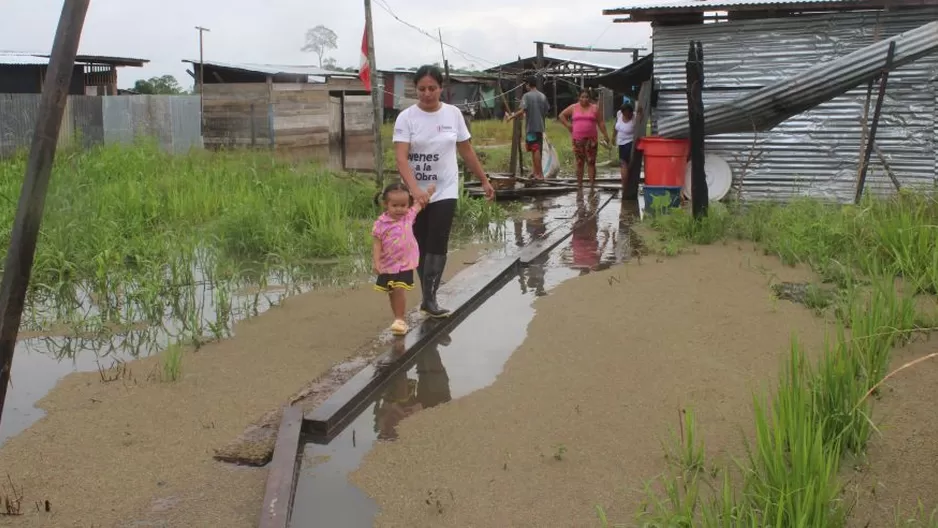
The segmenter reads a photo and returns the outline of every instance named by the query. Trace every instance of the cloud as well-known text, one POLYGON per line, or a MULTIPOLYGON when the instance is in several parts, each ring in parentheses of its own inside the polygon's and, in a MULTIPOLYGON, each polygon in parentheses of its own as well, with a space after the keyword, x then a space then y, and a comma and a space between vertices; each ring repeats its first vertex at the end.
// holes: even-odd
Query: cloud
MULTIPOLYGON (((329 53, 342 66, 358 67, 364 19, 363 3, 320 0, 162 0, 158 2, 138 0, 96 0, 91 3, 80 45, 81 53, 139 57, 152 61, 144 68, 124 68, 118 73, 121 87, 131 87, 136 79, 172 73, 185 87, 192 84, 182 60, 199 58, 197 24, 212 30, 205 34, 205 60, 283 64, 317 64, 317 56, 300 51, 306 30, 321 23, 337 32, 339 48, 329 53)), ((648 44, 651 29, 645 24, 614 24, 601 14, 602 9, 619 6, 604 0, 517 0, 510 5, 494 0, 437 0, 431 4, 399 0, 373 0, 377 63, 380 68, 409 67, 442 60, 439 42, 395 20, 381 5, 389 7, 397 16, 433 35, 442 30, 444 41, 465 53, 445 47, 446 57, 454 67, 486 67, 535 54, 534 40, 598 47, 629 47, 648 44)), ((3 15, 0 19, 0 50, 49 51, 63 0, 4 0, 3 15)), ((622 66, 632 60, 629 54, 546 51, 550 56, 622 66)))

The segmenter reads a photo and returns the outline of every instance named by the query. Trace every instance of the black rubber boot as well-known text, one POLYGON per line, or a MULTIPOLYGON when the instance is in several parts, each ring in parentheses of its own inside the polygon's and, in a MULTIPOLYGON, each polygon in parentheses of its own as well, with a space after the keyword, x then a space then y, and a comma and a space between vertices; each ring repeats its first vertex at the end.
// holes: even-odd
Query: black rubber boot
POLYGON ((433 318, 443 318, 450 316, 450 311, 442 308, 438 306, 436 298, 446 261, 446 255, 427 254, 425 258, 421 280, 421 286, 423 299, 421 305, 421 311, 433 318))

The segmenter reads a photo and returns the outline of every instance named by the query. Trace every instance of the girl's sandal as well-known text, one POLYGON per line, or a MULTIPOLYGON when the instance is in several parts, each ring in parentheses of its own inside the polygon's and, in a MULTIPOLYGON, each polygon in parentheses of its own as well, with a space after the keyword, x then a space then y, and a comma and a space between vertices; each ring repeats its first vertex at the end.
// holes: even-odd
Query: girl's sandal
POLYGON ((391 325, 390 329, 393 335, 400 336, 405 335, 408 330, 408 326, 405 321, 401 320, 395 320, 393 324, 391 325))

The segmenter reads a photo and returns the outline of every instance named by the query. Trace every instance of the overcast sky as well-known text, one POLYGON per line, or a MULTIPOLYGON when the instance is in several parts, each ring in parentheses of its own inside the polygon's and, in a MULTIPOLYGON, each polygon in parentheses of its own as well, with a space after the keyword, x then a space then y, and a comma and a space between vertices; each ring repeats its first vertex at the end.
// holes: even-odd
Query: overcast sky
MULTIPOLYGON (((329 0, 92 0, 81 40, 80 53, 144 58, 152 61, 144 68, 122 68, 118 75, 120 88, 131 87, 136 79, 172 73, 185 88, 193 84, 181 59, 198 59, 198 33, 194 26, 201 25, 212 31, 205 34, 205 59, 209 60, 279 64, 319 64, 315 54, 301 52, 306 30, 322 23, 338 34, 338 48, 328 53, 343 67, 358 67, 365 11, 361 1, 329 0)), ((376 62, 379 68, 413 67, 440 60, 441 52, 439 43, 394 19, 381 5, 389 7, 398 17, 433 34, 440 28, 445 42, 464 52, 465 56, 447 46, 445 53, 453 66, 483 68, 535 54, 534 40, 608 48, 649 46, 650 28, 647 24, 612 24, 612 17, 602 16, 603 9, 632 4, 635 0, 514 0, 508 8, 504 0, 436 0, 432 2, 409 0, 374 0, 376 62)), ((49 52, 63 1, 59 0, 0 0, 0 51, 49 52)), ((619 66, 629 63, 630 55, 545 50, 546 55, 619 66)))

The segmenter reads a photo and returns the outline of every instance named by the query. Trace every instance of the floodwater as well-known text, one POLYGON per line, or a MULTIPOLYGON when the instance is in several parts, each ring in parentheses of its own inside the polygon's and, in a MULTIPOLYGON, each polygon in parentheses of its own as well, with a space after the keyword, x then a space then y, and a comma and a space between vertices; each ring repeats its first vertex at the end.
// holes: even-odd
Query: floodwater
MULTIPOLYGON (((115 331, 104 328, 84 328, 80 333, 71 328, 62 328, 54 332, 31 332, 44 315, 25 311, 12 363, 11 379, 0 425, 0 446, 9 438, 18 434, 43 417, 45 413, 34 405, 65 376, 74 372, 93 372, 101 369, 105 370, 124 362, 149 356, 164 350, 173 343, 189 341, 194 333, 206 340, 230 336, 235 322, 258 315, 279 304, 287 296, 311 289, 311 284, 299 285, 276 275, 270 275, 264 288, 240 288, 211 282, 197 267, 193 271, 194 284, 181 297, 178 308, 166 307, 162 324, 153 326, 142 323, 115 331)), ((335 278, 343 273, 335 271, 345 264, 320 265, 316 284, 333 283, 335 278)), ((83 317, 90 321, 96 320, 100 315, 93 306, 84 306, 83 317)), ((135 373, 141 382, 149 373, 135 373)))
POLYGON ((356 469, 376 442, 396 440, 396 428, 402 419, 422 410, 468 395, 493 383, 511 355, 525 341, 528 325, 535 315, 534 300, 568 279, 629 260, 635 248, 635 239, 629 225, 640 214, 637 204, 612 200, 595 215, 596 211, 610 194, 598 193, 581 197, 570 195, 536 201, 523 218, 509 227, 509 243, 502 249, 507 255, 575 216, 577 220, 573 235, 548 254, 531 263, 452 330, 438 338, 418 354, 410 368, 389 380, 379 395, 333 439, 324 445, 311 441, 304 448, 291 520, 291 526, 328 526, 337 528, 371 526, 378 509, 373 501, 348 481, 347 475, 356 469))

